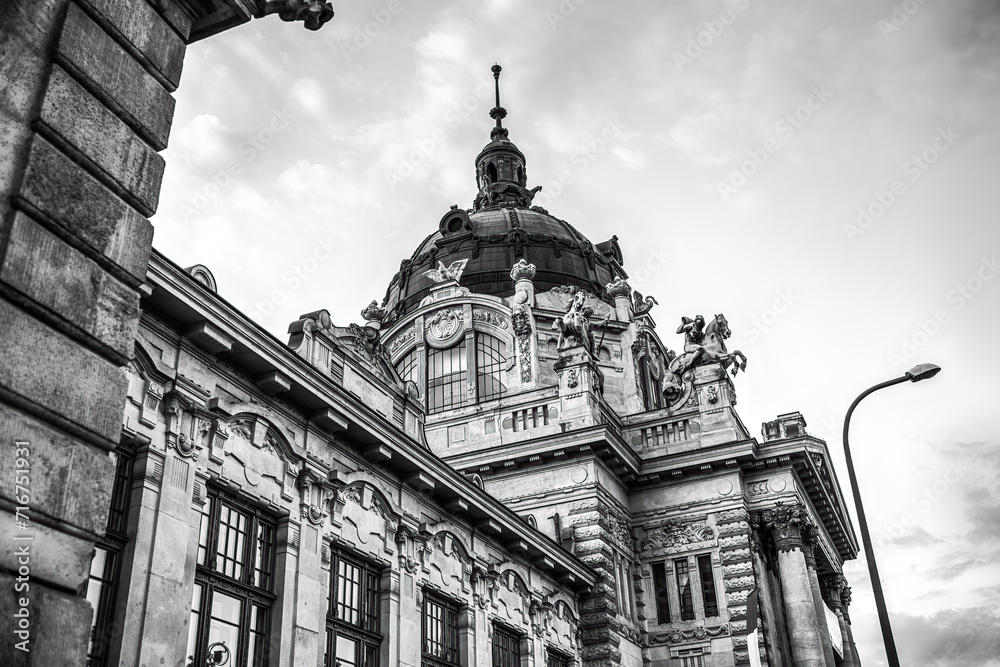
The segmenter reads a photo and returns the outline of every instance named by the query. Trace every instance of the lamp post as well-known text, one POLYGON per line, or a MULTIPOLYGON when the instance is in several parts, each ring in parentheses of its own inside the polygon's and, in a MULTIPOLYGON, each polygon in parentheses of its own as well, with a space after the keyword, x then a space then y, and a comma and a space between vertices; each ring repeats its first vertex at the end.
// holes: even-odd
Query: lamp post
POLYGON ((907 381, 916 382, 933 377, 942 369, 938 366, 933 364, 919 364, 906 372, 903 376, 877 384, 866 390, 855 399, 848 410, 844 421, 843 438, 844 451, 865 552, 888 662, 890 667, 900 667, 875 558, 849 445, 848 435, 851 417, 854 410, 864 398, 880 389, 907 381))

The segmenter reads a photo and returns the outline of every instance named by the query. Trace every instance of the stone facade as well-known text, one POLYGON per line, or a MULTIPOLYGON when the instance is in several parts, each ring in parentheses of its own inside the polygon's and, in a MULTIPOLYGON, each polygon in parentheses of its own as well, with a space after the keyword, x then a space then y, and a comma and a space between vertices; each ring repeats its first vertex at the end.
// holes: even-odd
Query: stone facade
POLYGON ((656 300, 631 292, 616 238, 596 244, 531 201, 524 155, 508 140, 498 89, 491 140, 476 160, 478 194, 472 209, 447 211, 436 234, 400 265, 384 300, 363 310, 364 325, 335 326, 322 309, 291 323, 287 345, 274 339, 215 293, 215 281, 204 266, 183 270, 149 249, 166 144, 186 44, 269 13, 316 30, 333 16, 329 3, 317 0, 183 1, 54 0, 4 3, 0 11, 0 328, 0 410, 6 427, 1 467, 30 475, 28 488, 1 486, 3 530, 20 537, 0 550, 0 614, 23 619, 24 637, 5 633, 0 649, 5 665, 99 664, 182 665, 230 652, 233 664, 322 665, 342 650, 367 665, 492 664, 502 655, 523 665, 720 667, 747 664, 752 650, 768 665, 858 665, 841 565, 858 550, 825 443, 807 434, 801 414, 780 415, 756 441, 736 414, 735 374, 747 366, 742 353, 727 350, 725 317, 681 319, 679 355, 663 344, 650 313, 656 300), (747 596, 760 593, 761 644, 747 647, 747 596))

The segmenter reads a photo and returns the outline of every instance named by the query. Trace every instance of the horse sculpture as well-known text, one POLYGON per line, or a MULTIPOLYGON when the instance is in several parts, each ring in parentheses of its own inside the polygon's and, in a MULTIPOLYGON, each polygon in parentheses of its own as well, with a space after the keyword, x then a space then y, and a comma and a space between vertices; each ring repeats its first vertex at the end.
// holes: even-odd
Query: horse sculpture
POLYGON ((693 320, 684 317, 677 333, 685 333, 684 353, 676 357, 670 364, 670 372, 680 376, 694 366, 710 362, 719 362, 724 370, 729 369, 734 377, 741 370, 745 371, 747 360, 745 356, 740 350, 728 351, 724 342, 732 335, 724 314, 717 314, 712 321, 704 326, 704 319, 699 316, 693 320))

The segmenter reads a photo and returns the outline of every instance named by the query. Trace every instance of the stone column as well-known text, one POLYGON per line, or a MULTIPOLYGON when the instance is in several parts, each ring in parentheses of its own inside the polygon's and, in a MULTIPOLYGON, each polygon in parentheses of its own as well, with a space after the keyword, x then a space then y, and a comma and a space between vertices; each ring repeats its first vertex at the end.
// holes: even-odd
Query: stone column
POLYGON ((842 574, 838 573, 827 575, 822 579, 824 598, 836 615, 839 622, 843 645, 843 661, 841 667, 859 667, 854 656, 854 650, 843 613, 843 606, 841 593, 847 584, 842 574))
POLYGON ((814 526, 807 526, 802 529, 804 553, 820 634, 827 667, 836 667, 834 653, 830 637, 832 632, 840 632, 839 628, 829 628, 816 566, 815 551, 818 546, 818 529, 814 526))
POLYGON ((755 514, 754 519, 757 525, 769 530, 778 552, 778 566, 793 661, 796 667, 826 667, 826 663, 812 593, 800 530, 803 525, 807 525, 808 519, 802 506, 797 504, 786 506, 779 503, 775 507, 763 510, 755 514))
POLYGON ((855 667, 861 667, 861 662, 853 636, 852 626, 849 614, 849 607, 851 600, 851 587, 845 585, 841 591, 842 611, 847 632, 847 637, 850 643, 851 650, 855 663, 855 667))

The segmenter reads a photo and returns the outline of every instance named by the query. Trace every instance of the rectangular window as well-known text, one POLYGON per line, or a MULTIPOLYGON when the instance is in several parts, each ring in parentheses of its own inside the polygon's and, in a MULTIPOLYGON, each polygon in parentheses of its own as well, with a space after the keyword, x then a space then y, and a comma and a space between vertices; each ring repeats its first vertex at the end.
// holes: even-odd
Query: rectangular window
POLYGON ((276 523, 257 510, 219 492, 210 491, 203 506, 199 534, 198 564, 192 601, 187 657, 191 664, 206 664, 209 646, 222 643, 231 654, 230 665, 237 667, 267 667, 269 652, 268 640, 274 571, 276 523))
POLYGON ((480 333, 476 334, 476 363, 478 400, 483 401, 502 396, 506 389, 504 382, 504 367, 506 363, 506 343, 495 337, 487 334, 480 333))
POLYGON ((520 667, 521 663, 520 657, 520 637, 516 634, 498 625, 493 625, 493 640, 492 644, 493 662, 493 667, 520 667))
POLYGON ((128 541, 127 528, 134 457, 122 448, 109 454, 115 466, 110 506, 105 536, 97 545, 92 560, 86 595, 92 606, 93 612, 87 663, 88 667, 102 667, 107 664, 108 654, 112 642, 118 639, 113 632, 116 612, 117 583, 120 576, 123 553, 128 541))
POLYGON ((654 592, 656 602, 657 618, 657 622, 661 624, 671 623, 669 607, 669 594, 667 585, 666 568, 666 564, 662 562, 651 564, 654 592))
POLYGON ((702 598, 704 603, 705 613, 706 617, 719 616, 715 582, 710 554, 697 557, 698 568, 701 585, 702 598))
POLYGON ((380 588, 381 574, 379 570, 359 559, 355 559, 335 549, 332 557, 329 602, 327 616, 327 644, 324 664, 328 667, 377 667, 379 660, 379 648, 382 639, 380 627, 380 588))
POLYGON ((422 623, 422 663, 423 667, 456 666, 460 665, 460 651, 458 621, 458 606, 426 593, 423 600, 422 623))
POLYGON ((546 667, 569 667, 570 663, 568 657, 562 654, 547 650, 546 667))
POLYGON ((682 621, 694 620, 695 618, 690 579, 688 561, 685 559, 679 559, 674 561, 674 566, 679 595, 681 618, 682 621))
POLYGON ((466 372, 467 368, 466 347, 464 343, 446 350, 431 349, 428 353, 427 364, 427 403, 429 412, 438 412, 449 408, 464 405, 466 397, 466 372))

